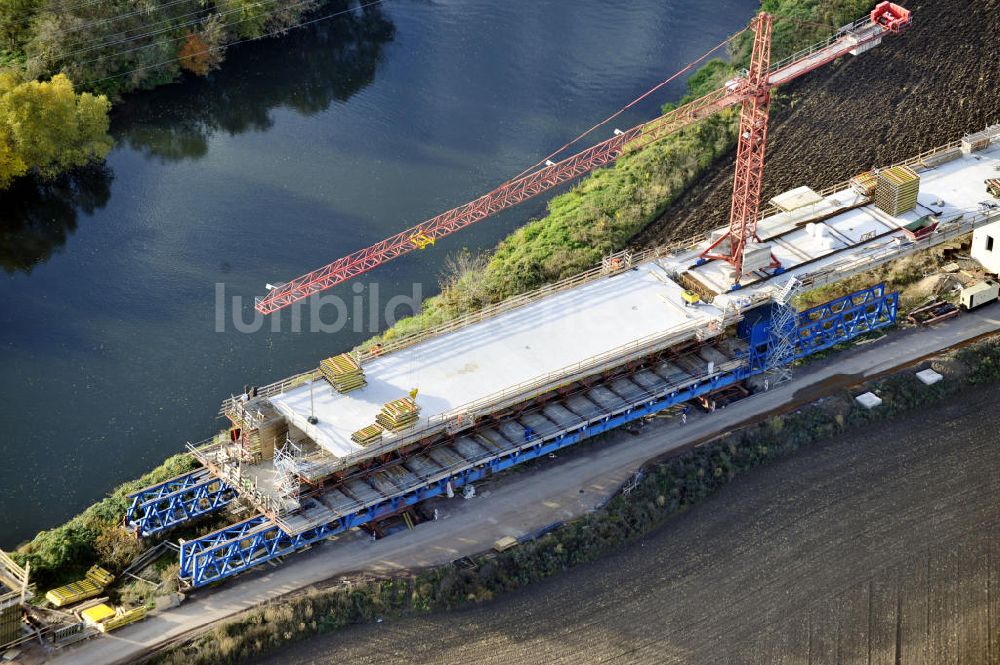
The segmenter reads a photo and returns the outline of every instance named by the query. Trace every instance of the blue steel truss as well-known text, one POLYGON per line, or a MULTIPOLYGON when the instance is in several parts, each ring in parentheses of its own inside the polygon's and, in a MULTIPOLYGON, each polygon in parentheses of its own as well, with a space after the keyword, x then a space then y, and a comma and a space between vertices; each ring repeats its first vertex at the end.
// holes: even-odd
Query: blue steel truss
POLYGON ((898 292, 886 293, 884 284, 879 284, 800 313, 798 317, 798 332, 794 344, 794 358, 801 358, 870 332, 891 326, 896 323, 898 308, 898 292))
POLYGON ((125 517, 125 525, 143 537, 159 533, 185 522, 212 512, 233 501, 238 496, 233 488, 213 476, 204 468, 176 477, 129 495, 131 502, 125 517))
MULTIPOLYGON (((288 534, 266 516, 259 515, 197 539, 181 543, 180 562, 180 577, 197 588, 225 579, 271 559, 291 553, 308 545, 395 513, 404 508, 446 493, 449 482, 454 490, 518 465, 544 456, 625 424, 744 380, 769 369, 764 363, 754 362, 752 349, 746 362, 736 369, 720 373, 684 387, 609 413, 566 430, 546 436, 530 436, 523 447, 490 458, 452 474, 427 480, 423 485, 364 507, 331 522, 296 535, 288 534)), ((895 322, 897 294, 884 294, 884 286, 880 285, 800 314, 799 343, 796 352, 798 358, 895 322), (836 305, 840 300, 850 304, 836 305)), ((774 340, 758 339, 766 348, 774 340)))

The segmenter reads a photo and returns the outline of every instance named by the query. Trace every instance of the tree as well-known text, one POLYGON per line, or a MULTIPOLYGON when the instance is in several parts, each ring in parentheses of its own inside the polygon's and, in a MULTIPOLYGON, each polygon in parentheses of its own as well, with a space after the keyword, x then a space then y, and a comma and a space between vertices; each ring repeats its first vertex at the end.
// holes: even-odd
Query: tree
POLYGON ((189 33, 178 52, 178 57, 180 60, 181 67, 197 75, 204 76, 211 70, 211 65, 209 48, 207 44, 201 36, 195 33, 189 33))
POLYGON ((70 81, 65 75, 58 74, 49 81, 21 81, 14 73, 0 73, 0 188, 6 188, 13 179, 32 171, 47 180, 70 168, 82 166, 103 159, 113 146, 108 132, 110 104, 106 97, 88 93, 76 94, 70 81))

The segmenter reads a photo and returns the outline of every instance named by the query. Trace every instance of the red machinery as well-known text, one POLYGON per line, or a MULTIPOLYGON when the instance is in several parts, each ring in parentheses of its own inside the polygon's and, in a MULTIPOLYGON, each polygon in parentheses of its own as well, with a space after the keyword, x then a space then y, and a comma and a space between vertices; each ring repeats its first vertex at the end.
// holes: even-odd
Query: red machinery
POLYGON ((911 12, 900 6, 894 3, 888 2, 880 2, 871 13, 871 21, 893 32, 898 32, 908 27, 911 22, 911 12))
POLYGON ((706 253, 706 258, 721 258, 733 264, 738 278, 742 274, 743 252, 747 242, 755 236, 766 141, 770 90, 848 54, 857 54, 880 42, 885 35, 899 32, 911 24, 911 13, 895 4, 883 1, 867 16, 842 29, 833 37, 772 68, 770 62, 772 18, 764 12, 754 19, 755 40, 750 71, 719 89, 648 122, 641 124, 556 163, 547 164, 501 185, 489 193, 286 283, 273 287, 267 295, 256 302, 257 311, 269 314, 366 272, 405 253, 431 245, 438 239, 613 162, 624 153, 637 150, 737 103, 742 103, 740 137, 730 227, 726 236, 706 253))

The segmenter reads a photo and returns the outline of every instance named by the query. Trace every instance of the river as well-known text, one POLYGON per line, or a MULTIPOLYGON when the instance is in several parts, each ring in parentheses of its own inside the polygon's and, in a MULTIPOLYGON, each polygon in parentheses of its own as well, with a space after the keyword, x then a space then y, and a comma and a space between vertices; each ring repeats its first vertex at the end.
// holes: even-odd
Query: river
MULTIPOLYGON (((0 384, 0 510, 0 545, 7 548, 61 522, 110 490, 225 425, 215 417, 221 399, 249 384, 264 384, 314 366, 323 357, 345 350, 383 328, 390 297, 434 294, 445 256, 460 249, 487 250, 528 217, 543 212, 544 201, 522 206, 379 269, 359 282, 332 290, 345 305, 321 308, 319 326, 311 325, 312 308, 296 332, 289 313, 254 325, 252 302, 270 283, 289 279, 483 193, 537 160, 746 25, 758 0, 555 0, 397 0, 359 13, 313 24, 277 39, 233 47, 219 72, 131 96, 114 109, 112 132, 117 142, 104 167, 51 186, 22 183, 0 199, 0 364, 5 379, 0 384), (369 316, 367 302, 378 301, 377 316, 369 316)), ((659 105, 684 93, 680 80, 614 122, 622 128, 653 116, 659 105)))

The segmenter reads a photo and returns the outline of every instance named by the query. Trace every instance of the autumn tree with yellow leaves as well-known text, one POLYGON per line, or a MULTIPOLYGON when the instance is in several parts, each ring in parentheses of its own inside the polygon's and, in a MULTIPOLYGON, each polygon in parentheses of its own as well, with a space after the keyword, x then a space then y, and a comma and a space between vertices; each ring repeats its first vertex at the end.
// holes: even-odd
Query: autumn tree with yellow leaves
POLYGON ((110 103, 105 96, 86 93, 76 94, 71 81, 64 74, 57 74, 47 81, 24 81, 14 73, 4 71, 0 76, 0 188, 6 188, 16 178, 32 172, 43 178, 51 178, 66 170, 102 160, 113 146, 108 132, 110 103))

